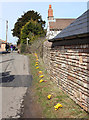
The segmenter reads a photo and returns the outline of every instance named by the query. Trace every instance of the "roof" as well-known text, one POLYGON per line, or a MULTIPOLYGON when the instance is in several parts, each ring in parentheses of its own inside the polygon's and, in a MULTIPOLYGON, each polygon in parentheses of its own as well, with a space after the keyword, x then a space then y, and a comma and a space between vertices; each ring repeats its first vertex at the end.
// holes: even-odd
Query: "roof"
POLYGON ((0 44, 5 43, 7 43, 5 41, 0 39, 0 44))
POLYGON ((49 22, 49 25, 50 29, 58 29, 62 30, 63 29, 72 23, 75 19, 55 19, 55 22, 49 22))
POLYGON ((50 40, 49 41, 61 40, 65 39, 69 37, 77 36, 87 34, 85 35, 89 35, 89 28, 88 30, 89 26, 89 10, 88 10, 84 13, 73 22, 58 34, 57 36, 50 40))

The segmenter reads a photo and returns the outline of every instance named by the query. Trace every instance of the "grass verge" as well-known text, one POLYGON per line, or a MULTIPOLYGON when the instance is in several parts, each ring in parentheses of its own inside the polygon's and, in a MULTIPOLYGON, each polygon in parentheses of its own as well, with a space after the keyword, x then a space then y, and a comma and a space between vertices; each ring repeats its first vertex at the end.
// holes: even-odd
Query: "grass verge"
POLYGON ((45 71, 45 66, 42 61, 43 60, 39 60, 39 65, 38 63, 39 69, 36 69, 35 62, 36 64, 36 59, 34 55, 35 54, 31 54, 29 55, 30 61, 31 73, 33 77, 33 86, 35 93, 36 99, 37 97, 37 102, 39 103, 42 108, 44 117, 47 118, 89 118, 89 114, 86 112, 72 100, 58 87, 57 87, 56 83, 52 82, 49 77, 46 70, 45 71), (44 78, 43 79, 48 81, 46 82, 39 83, 39 80, 42 78, 39 78, 39 74, 38 73, 40 70, 43 71, 44 78), (63 107, 59 109, 56 112, 54 108, 54 107, 59 101, 60 105, 61 103, 63 107), (48 100, 47 97, 50 93, 51 94, 53 95, 52 99, 48 100))

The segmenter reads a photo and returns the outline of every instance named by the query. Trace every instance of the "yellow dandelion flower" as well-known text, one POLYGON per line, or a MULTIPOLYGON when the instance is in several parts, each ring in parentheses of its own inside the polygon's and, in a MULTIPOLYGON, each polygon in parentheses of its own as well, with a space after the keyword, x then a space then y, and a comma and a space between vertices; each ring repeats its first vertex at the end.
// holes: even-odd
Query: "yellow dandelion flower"
POLYGON ((39 71, 39 74, 42 74, 42 71, 39 71))
POLYGON ((58 104, 54 106, 55 110, 59 110, 57 109, 62 108, 62 105, 60 103, 56 103, 58 104))
POLYGON ((35 57, 37 54, 38 53, 34 53, 35 57))
POLYGON ((52 96, 53 95, 49 95, 46 97, 50 100, 52 96))
POLYGON ((36 67, 37 70, 39 67, 36 67))
POLYGON ((41 83, 45 80, 42 79, 38 82, 41 83))
POLYGON ((35 64, 35 66, 38 66, 38 64, 35 64))
POLYGON ((42 78, 45 77, 43 76, 45 75, 42 75, 38 77, 42 78))
POLYGON ((36 57, 38 57, 36 53, 35 56, 36 57))

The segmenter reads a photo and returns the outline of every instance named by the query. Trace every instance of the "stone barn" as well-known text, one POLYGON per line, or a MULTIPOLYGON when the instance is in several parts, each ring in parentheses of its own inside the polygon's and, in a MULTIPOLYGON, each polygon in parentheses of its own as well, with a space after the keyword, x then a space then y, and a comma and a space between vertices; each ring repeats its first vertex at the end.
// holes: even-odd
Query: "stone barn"
POLYGON ((79 17, 72 23, 67 27, 60 33, 55 37, 54 38, 49 40, 44 43, 43 54, 44 52, 43 59, 45 64, 51 80, 56 82, 59 87, 64 91, 78 104, 85 110, 89 112, 89 10, 86 11, 86 12, 79 17))

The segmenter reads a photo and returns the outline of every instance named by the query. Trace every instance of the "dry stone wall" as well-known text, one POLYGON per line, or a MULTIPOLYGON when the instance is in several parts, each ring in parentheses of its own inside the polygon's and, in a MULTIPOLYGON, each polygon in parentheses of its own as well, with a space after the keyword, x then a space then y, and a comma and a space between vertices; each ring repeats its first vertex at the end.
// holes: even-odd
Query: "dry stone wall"
POLYGON ((51 43, 47 41, 45 43, 44 41, 43 50, 43 59, 46 69, 50 76, 50 70, 51 70, 50 66, 51 56, 51 49, 52 43, 51 43))
POLYGON ((64 46, 57 46, 53 48, 47 47, 47 43, 46 46, 44 44, 44 62, 48 71, 49 71, 51 80, 55 81, 63 91, 64 91, 78 104, 87 111, 89 112, 89 45, 82 45, 64 46))

